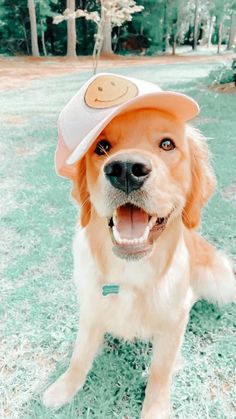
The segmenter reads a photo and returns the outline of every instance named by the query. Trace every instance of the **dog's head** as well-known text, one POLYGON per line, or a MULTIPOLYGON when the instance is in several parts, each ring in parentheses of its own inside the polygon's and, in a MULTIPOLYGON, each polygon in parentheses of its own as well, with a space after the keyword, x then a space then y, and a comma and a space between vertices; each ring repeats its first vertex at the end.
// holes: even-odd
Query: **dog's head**
POLYGON ((73 195, 81 206, 81 223, 84 228, 90 221, 91 211, 95 211, 98 216, 107 219, 107 227, 110 231, 115 253, 119 257, 131 259, 138 259, 150 253, 154 243, 167 227, 173 218, 180 217, 187 228, 196 228, 200 221, 200 211, 214 190, 215 180, 209 161, 208 150, 205 140, 200 133, 166 113, 150 109, 142 109, 137 111, 129 112, 115 117, 106 127, 80 162, 76 164, 73 174, 74 188, 73 195))

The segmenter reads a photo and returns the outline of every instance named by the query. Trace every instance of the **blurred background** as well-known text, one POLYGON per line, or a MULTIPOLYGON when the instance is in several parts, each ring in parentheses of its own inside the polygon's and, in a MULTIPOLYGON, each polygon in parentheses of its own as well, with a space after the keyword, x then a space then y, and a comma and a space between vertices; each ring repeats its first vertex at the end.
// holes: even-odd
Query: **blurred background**
POLYGON ((102 37, 101 54, 117 53, 121 54, 134 53, 140 53, 146 55, 169 53, 175 54, 178 47, 190 47, 195 51, 200 45, 210 48, 213 44, 219 54, 222 47, 228 49, 235 48, 236 36, 236 0, 139 0, 135 1, 131 0, 100 0, 23 0, 19 1, 1 0, 0 11, 0 53, 6 55, 32 55, 36 56, 81 55, 88 55, 93 52, 95 36, 102 37))

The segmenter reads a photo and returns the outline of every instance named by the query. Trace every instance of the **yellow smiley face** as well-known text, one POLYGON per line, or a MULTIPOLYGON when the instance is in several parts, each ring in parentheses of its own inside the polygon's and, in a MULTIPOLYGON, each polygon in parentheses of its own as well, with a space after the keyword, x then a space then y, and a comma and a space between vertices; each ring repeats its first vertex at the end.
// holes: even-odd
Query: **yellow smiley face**
POLYGON ((138 89, 136 85, 130 81, 117 76, 112 76, 105 75, 103 76, 99 76, 89 85, 85 94, 85 102, 89 107, 97 109, 102 109, 111 107, 116 106, 125 102, 137 96, 138 94, 138 89))

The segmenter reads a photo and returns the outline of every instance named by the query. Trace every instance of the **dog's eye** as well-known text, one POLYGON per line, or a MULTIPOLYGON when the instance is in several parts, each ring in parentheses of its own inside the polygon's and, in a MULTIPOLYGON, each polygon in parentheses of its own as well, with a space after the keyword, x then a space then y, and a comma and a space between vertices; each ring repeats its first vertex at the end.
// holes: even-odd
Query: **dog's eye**
POLYGON ((100 156, 106 154, 111 149, 111 145, 109 141, 105 140, 102 140, 98 142, 95 149, 95 153, 100 156))
POLYGON ((173 141, 172 140, 168 138, 164 138, 161 142, 159 146, 161 148, 166 151, 169 151, 175 149, 175 145, 173 141))

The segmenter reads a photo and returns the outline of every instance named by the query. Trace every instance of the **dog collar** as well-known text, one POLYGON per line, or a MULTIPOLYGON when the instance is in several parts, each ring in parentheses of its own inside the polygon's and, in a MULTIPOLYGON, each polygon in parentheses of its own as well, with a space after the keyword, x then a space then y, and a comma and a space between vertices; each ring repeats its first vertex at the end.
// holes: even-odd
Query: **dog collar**
POLYGON ((102 295, 104 296, 111 295, 109 294, 117 295, 119 293, 120 287, 119 285, 115 284, 107 284, 102 286, 102 295))

